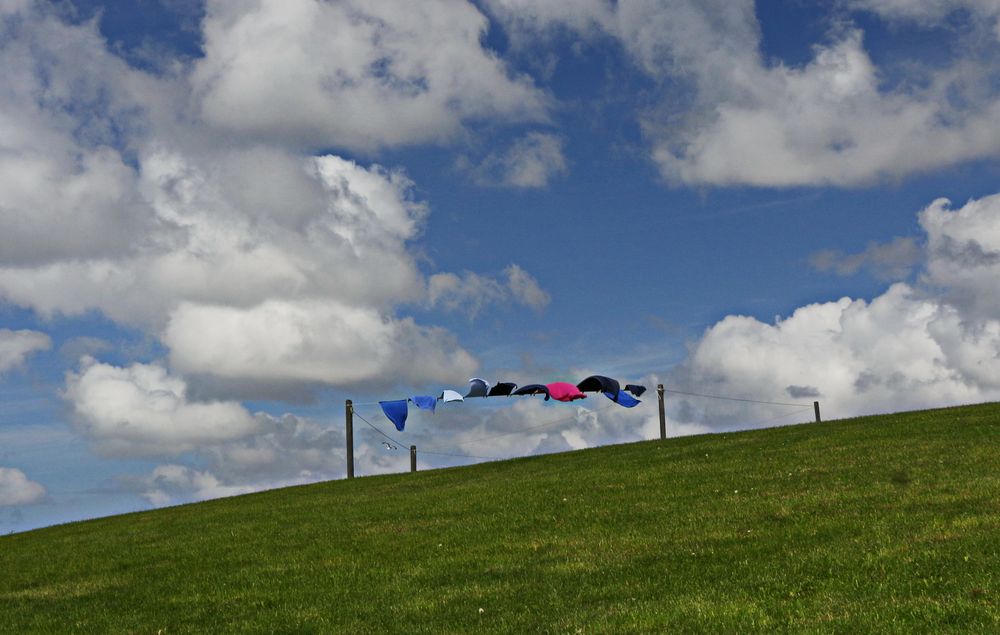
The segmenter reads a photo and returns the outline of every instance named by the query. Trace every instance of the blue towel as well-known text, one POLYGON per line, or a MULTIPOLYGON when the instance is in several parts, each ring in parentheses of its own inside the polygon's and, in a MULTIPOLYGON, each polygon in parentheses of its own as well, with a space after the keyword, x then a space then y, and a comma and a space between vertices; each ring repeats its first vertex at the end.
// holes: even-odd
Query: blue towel
POLYGON ((627 408, 631 408, 641 403, 640 400, 636 399, 627 392, 619 390, 618 395, 608 392, 602 392, 608 398, 622 406, 627 408))
POLYGON ((404 429, 408 413, 408 407, 407 400, 403 399, 402 400, 384 401, 380 401, 379 404, 387 418, 392 422, 399 431, 403 431, 404 429))
POLYGON ((409 399, 419 408, 426 410, 434 411, 437 403, 437 398, 433 396, 414 396, 409 399))

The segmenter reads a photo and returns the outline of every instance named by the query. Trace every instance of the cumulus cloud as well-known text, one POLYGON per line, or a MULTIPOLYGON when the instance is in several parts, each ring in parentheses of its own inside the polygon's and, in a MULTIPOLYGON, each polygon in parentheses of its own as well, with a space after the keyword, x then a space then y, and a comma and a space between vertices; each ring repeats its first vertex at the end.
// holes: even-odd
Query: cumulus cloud
MULTIPOLYGON (((221 497, 344 477, 346 470, 343 429, 338 425, 333 427, 311 419, 288 414, 269 419, 269 425, 257 433, 240 439, 203 447, 196 454, 200 467, 171 463, 158 466, 148 473, 123 478, 121 484, 127 489, 137 492, 155 506, 221 497)), ((408 455, 405 451, 389 452, 375 442, 370 443, 363 440, 366 429, 357 429, 356 434, 355 461, 358 475, 402 471, 408 468, 408 455)))
POLYGON ((0 466, 0 507, 30 504, 42 500, 46 494, 46 489, 40 484, 31 480, 19 469, 0 466))
POLYGON ((312 148, 331 147, 372 150, 382 146, 445 141, 461 133, 465 122, 475 120, 537 121, 546 119, 547 98, 524 77, 513 77, 498 57, 481 45, 488 21, 473 5, 462 0, 432 0, 416 3, 399 0, 324 2, 317 0, 267 0, 251 4, 230 0, 209 1, 203 25, 205 57, 198 62, 191 80, 205 118, 215 125, 259 138, 312 148))
POLYGON ((256 490, 251 486, 243 486, 223 485, 212 473, 176 464, 159 465, 146 477, 138 479, 130 479, 130 485, 140 490, 143 497, 155 506, 164 506, 180 500, 187 501, 197 501, 249 493, 256 490))
POLYGON ((384 383, 401 380, 425 381, 446 380, 473 372, 478 364, 473 357, 458 346, 453 336, 439 328, 418 326, 411 318, 393 319, 371 310, 347 306, 331 301, 309 302, 288 302, 271 300, 250 308, 184 304, 173 313, 162 340, 169 346, 172 366, 185 372, 237 379, 298 381, 342 385, 366 381, 384 383))
POLYGON ((173 310, 182 302, 207 302, 249 307, 269 298, 334 297, 345 303, 382 308, 420 297, 421 276, 404 243, 417 233, 426 213, 426 206, 409 198, 412 184, 404 175, 375 166, 366 168, 337 157, 298 158, 278 150, 265 148, 193 155, 155 145, 142 158, 142 190, 158 216, 171 226, 184 229, 180 235, 169 234, 128 256, 61 261, 38 267, 0 267, 0 288, 11 300, 45 314, 77 315, 96 308, 119 322, 155 330, 163 327, 173 310), (270 192, 255 196, 266 181, 270 192))
POLYGON ((37 331, 29 330, 20 330, 0 329, 0 374, 21 365, 27 357, 36 352, 49 349, 51 345, 51 340, 48 335, 37 331))
POLYGON ((926 24, 935 24, 939 22, 950 14, 960 11, 967 11, 980 18, 995 18, 1000 15, 1000 6, 993 0, 850 0, 849 5, 853 8, 872 12, 884 17, 896 20, 908 20, 920 22, 926 24))
POLYGON ((912 237, 897 237, 885 244, 871 242, 861 253, 847 254, 839 250, 822 250, 811 255, 810 264, 819 271, 824 272, 831 271, 840 276, 854 275, 863 269, 870 271, 876 278, 884 280, 899 280, 907 277, 914 267, 924 259, 923 250, 912 237))
POLYGON ((551 300, 549 295, 527 271, 515 264, 511 264, 504 271, 505 279, 496 279, 471 272, 464 272, 461 276, 451 273, 441 273, 430 276, 428 283, 428 302, 430 306, 444 308, 445 310, 465 312, 470 318, 475 318, 487 305, 498 304, 517 303, 539 311, 545 308, 551 300))
POLYGON ((539 188, 547 186, 551 179, 566 174, 568 170, 567 162, 563 152, 563 141, 555 135, 537 132, 532 132, 514 141, 503 153, 491 153, 474 166, 468 158, 461 159, 458 164, 460 168, 470 170, 478 184, 490 186, 502 186, 520 188, 539 188))
POLYGON ((110 455, 133 456, 159 456, 179 454, 202 446, 242 438, 258 432, 266 425, 266 417, 254 417, 237 402, 193 402, 187 398, 187 383, 156 364, 135 364, 124 368, 85 359, 81 371, 67 374, 66 398, 72 403, 77 429, 95 444, 100 451, 110 455))
POLYGON ((923 278, 924 283, 941 292, 948 303, 954 306, 965 316, 976 322, 993 320, 1000 316, 1000 295, 996 291, 996 281, 1000 279, 1000 193, 976 200, 971 200, 957 210, 951 208, 950 202, 945 199, 937 200, 920 214, 920 224, 927 233, 928 260, 923 278))
MULTIPOLYGON (((297 134, 324 146, 372 147, 448 137, 473 117, 541 118, 545 101, 526 80, 510 77, 499 60, 479 43, 486 20, 472 5, 446 0, 414 6, 389 2, 350 6, 301 0, 295 4, 211 2, 204 23, 206 56, 190 74, 183 67, 156 76, 133 68, 109 52, 94 23, 71 25, 35 5, 12 7, 21 15, 8 23, 0 50, 10 80, 0 90, 1 134, 0 199, 0 298, 45 316, 79 316, 95 310, 119 324, 137 328, 163 343, 177 371, 235 382, 348 385, 408 369, 391 378, 468 376, 477 361, 447 332, 400 315, 400 306, 428 304, 428 293, 441 286, 422 274, 413 244, 425 227, 429 206, 414 196, 415 184, 400 170, 354 162, 334 155, 306 156, 297 134), (262 29, 254 47, 237 46, 242 36, 262 29), (255 54, 280 49, 288 55, 265 55, 266 64, 255 70, 255 54), (266 92, 266 98, 238 91, 245 81, 266 92), (288 67, 301 52, 311 63, 288 67), (295 82, 292 92, 274 89, 285 81, 295 82), (194 102, 206 119, 188 109, 194 102)), ((542 308, 549 298, 530 274, 513 264, 494 300, 542 308)))
MULTIPOLYGON (((995 79, 988 65, 979 64, 976 55, 991 55, 971 48, 952 64, 935 70, 906 64, 906 79, 889 82, 866 51, 862 31, 851 27, 832 30, 831 41, 816 44, 812 61, 798 68, 762 59, 761 36, 752 0, 676 1, 666 3, 643 0, 615 3, 588 3, 584 16, 572 16, 577 7, 548 2, 536 8, 511 0, 495 0, 488 5, 512 32, 527 29, 538 35, 554 26, 616 37, 638 67, 665 86, 660 103, 644 111, 640 118, 654 158, 664 178, 673 183, 765 186, 826 185, 851 186, 900 177, 955 163, 998 155, 1000 139, 995 123, 1000 115, 1000 97, 988 88, 995 79)), ((917 15, 938 19, 959 7, 995 16, 995 3, 972 1, 865 3, 865 8, 895 6, 895 10, 879 9, 884 16, 917 15)))
POLYGON ((162 93, 155 83, 106 51, 93 23, 70 27, 41 7, 14 7, 12 11, 23 11, 25 15, 4 22, 0 39, 0 63, 6 71, 4 85, 0 90, 0 253, 5 264, 38 264, 55 259, 126 253, 133 247, 133 236, 152 230, 157 221, 152 215, 134 212, 143 204, 138 194, 134 169, 123 154, 122 132, 140 125, 136 110, 162 93))
MULTIPOLYGON (((694 392, 782 402, 792 398, 821 397, 827 415, 836 417, 995 400, 1000 399, 1000 309, 994 288, 1000 271, 1000 194, 970 202, 955 211, 945 200, 936 201, 918 215, 927 237, 925 261, 918 285, 898 283, 870 302, 848 298, 805 306, 770 325, 748 316, 729 316, 707 330, 683 363, 670 374, 670 385, 694 392)), ((780 408, 680 397, 670 400, 672 416, 683 421, 706 421, 721 427, 737 427, 781 412, 780 408)))
POLYGON ((485 0, 484 4, 488 10, 502 22, 515 27, 511 31, 513 37, 523 37, 525 33, 537 34, 561 28, 586 33, 593 33, 612 30, 616 18, 614 3, 610 0, 579 0, 573 4, 572 10, 568 10, 566 4, 560 0, 485 0))

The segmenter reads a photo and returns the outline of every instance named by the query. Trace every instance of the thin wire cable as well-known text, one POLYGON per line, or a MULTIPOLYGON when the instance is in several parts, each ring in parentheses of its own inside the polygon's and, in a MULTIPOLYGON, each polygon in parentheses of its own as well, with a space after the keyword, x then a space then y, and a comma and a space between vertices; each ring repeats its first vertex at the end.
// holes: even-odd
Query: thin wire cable
MULTIPOLYGON (((378 401, 374 402, 362 402, 358 403, 352 402, 352 407, 363 407, 380 406, 381 402, 378 401)), ((469 397, 469 399, 475 399, 482 398, 484 397, 469 397)), ((436 399, 441 402, 442 400, 440 397, 436 399)), ((514 396, 512 395, 507 395, 507 397, 514 396)))
POLYGON ((395 445, 398 447, 403 447, 408 445, 395 439, 387 434, 370 422, 365 418, 356 412, 352 412, 355 415, 370 427, 384 437, 388 439, 395 445))
POLYGON ((804 408, 813 408, 812 404, 764 401, 748 399, 696 393, 668 389, 664 388, 664 392, 683 395, 724 400, 771 405, 804 408))
MULTIPOLYGON (((664 392, 668 393, 707 398, 760 404, 793 407, 812 407, 813 404, 766 401, 743 398, 732 397, 690 392, 664 388, 664 392)), ((364 402, 360 403, 351 403, 355 407, 363 407, 380 405, 380 402, 364 402)))
MULTIPOLYGON (((503 460, 497 457, 489 457, 464 454, 439 452, 427 450, 420 450, 418 447, 418 454, 425 454, 471 458, 489 460, 503 460)), ((384 432, 359 414, 355 412, 354 414, 365 423, 374 430, 391 441, 396 445, 398 449, 402 448, 408 451, 409 445, 395 439, 384 432)))
MULTIPOLYGON (((547 423, 498 434, 467 441, 462 442, 472 444, 507 436, 540 429, 548 427, 569 420, 577 418, 579 413, 571 415, 554 420, 547 423)), ((587 411, 595 413, 605 410, 617 404, 613 402, 605 406, 587 411)))

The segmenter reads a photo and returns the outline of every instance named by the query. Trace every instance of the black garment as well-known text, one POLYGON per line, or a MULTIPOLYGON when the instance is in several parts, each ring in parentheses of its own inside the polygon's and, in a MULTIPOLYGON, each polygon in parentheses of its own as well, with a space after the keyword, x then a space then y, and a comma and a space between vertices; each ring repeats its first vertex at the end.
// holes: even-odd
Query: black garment
POLYGON ((491 397, 494 396, 508 396, 517 388, 517 384, 508 382, 499 382, 490 389, 487 396, 491 397))
POLYGON ((637 397, 640 397, 646 390, 646 386, 631 384, 627 384, 624 389, 630 392, 637 397))

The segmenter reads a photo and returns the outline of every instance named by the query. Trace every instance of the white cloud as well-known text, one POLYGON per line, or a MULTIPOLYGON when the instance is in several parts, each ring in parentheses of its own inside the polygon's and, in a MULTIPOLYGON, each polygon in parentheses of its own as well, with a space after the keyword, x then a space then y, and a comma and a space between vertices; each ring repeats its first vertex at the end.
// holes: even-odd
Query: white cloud
MULTIPOLYGON (((681 91, 664 92, 659 104, 647 109, 640 118, 654 158, 666 180, 676 183, 720 185, 794 186, 799 185, 861 185, 1000 154, 1000 134, 995 123, 1000 117, 1000 106, 989 64, 980 64, 976 47, 956 47, 964 53, 950 65, 935 70, 908 63, 905 81, 888 82, 865 50, 861 30, 846 28, 830 42, 817 44, 812 62, 798 68, 765 61, 760 52, 761 36, 752 0, 678 1, 666 3, 647 0, 587 4, 586 18, 574 17, 575 5, 548 3, 535 8, 520 2, 496 0, 489 5, 510 30, 545 34, 554 25, 593 35, 599 29, 618 40, 639 68, 668 87, 682 85, 681 91)), ((885 15, 920 15, 939 18, 955 8, 966 7, 985 15, 997 15, 994 2, 890 2, 897 10, 879 9, 885 15)))
MULTIPOLYGON (((870 302, 843 298, 838 301, 808 305, 771 325, 746 316, 729 316, 707 330, 682 365, 671 374, 670 385, 680 390, 785 403, 803 387, 811 388, 829 418, 994 400, 1000 399, 1000 306, 996 301, 995 282, 1000 274, 1000 194, 971 202, 957 210, 950 210, 946 201, 936 201, 918 216, 928 239, 926 262, 919 287, 898 283, 870 302)), ((738 426, 782 412, 781 408, 680 397, 670 399, 672 416, 683 421, 705 421, 722 427, 738 426)))
POLYGON ((1000 15, 1000 5, 994 0, 850 0, 849 4, 852 8, 869 11, 890 19, 899 20, 911 20, 927 24, 936 24, 949 15, 958 11, 967 11, 981 18, 995 18, 1000 15))
POLYGON ((920 214, 920 224, 927 233, 928 253, 924 282, 931 287, 942 290, 947 301, 958 309, 964 317, 977 321, 997 319, 1000 314, 1000 296, 997 292, 997 282, 1000 278, 1000 193, 972 201, 954 211, 946 199, 937 200, 920 214))
POLYGON ((72 402, 77 429, 88 438, 105 454, 131 456, 162 456, 179 454, 206 445, 242 438, 259 432, 267 423, 266 418, 254 417, 237 402, 192 402, 187 397, 188 386, 183 379, 171 375, 162 367, 152 364, 136 364, 122 368, 85 359, 80 373, 68 373, 65 397, 72 402))
POLYGON ((1000 135, 993 124, 1000 113, 1000 102, 994 97, 972 100, 964 108, 955 106, 949 93, 964 94, 966 81, 978 81, 943 71, 933 74, 927 88, 886 91, 880 87, 879 73, 864 49, 860 32, 854 30, 833 44, 818 48, 814 60, 803 68, 753 66, 728 77, 728 82, 709 91, 702 86, 701 106, 709 115, 681 130, 659 130, 652 121, 648 126, 654 146, 653 154, 666 178, 682 182, 726 185, 747 184, 766 186, 821 185, 857 185, 994 155, 1000 150, 1000 135))
POLYGON ((20 330, 0 329, 0 374, 21 365, 27 357, 36 352, 49 349, 51 345, 51 340, 47 334, 30 330, 20 330))
POLYGON ((333 301, 307 301, 295 302, 271 300, 250 308, 183 304, 173 314, 162 339, 171 351, 170 358, 172 366, 186 373, 207 374, 236 379, 299 381, 341 385, 362 382, 388 383, 404 380, 423 382, 466 376, 478 366, 475 359, 457 345, 453 336, 441 329, 419 326, 410 318, 392 319, 369 309, 346 306, 333 301))
POLYGON ((409 198, 412 184, 404 175, 375 166, 367 168, 331 155, 308 160, 265 148, 192 155, 155 146, 142 156, 142 191, 160 220, 181 231, 155 235, 132 255, 61 261, 39 267, 0 267, 0 290, 16 302, 45 314, 60 313, 74 315, 97 308, 119 322, 160 329, 173 309, 184 301, 250 306, 272 297, 337 297, 341 302, 380 308, 421 297, 422 279, 405 243, 416 235, 426 214, 426 206, 409 198))
POLYGON ((176 502, 197 501, 249 493, 257 490, 253 486, 239 485, 223 485, 212 473, 177 464, 164 464, 156 467, 150 474, 132 485, 141 485, 142 496, 155 506, 163 506, 176 502))
MULTIPOLYGON (((348 385, 378 377, 391 382, 425 373, 421 379, 469 375, 477 362, 446 332, 398 314, 403 305, 426 305, 430 282, 419 270, 419 252, 411 245, 425 227, 429 207, 414 197, 415 186, 402 171, 350 161, 333 155, 303 156, 301 150, 238 138, 253 107, 235 107, 213 127, 190 112, 191 88, 183 67, 156 77, 131 68, 110 53, 93 23, 69 25, 42 10, 28 6, 0 47, 10 79, 0 91, 0 127, 6 131, 0 177, 11 183, 0 191, 0 270, 0 298, 48 317, 98 311, 119 324, 138 328, 169 346, 168 356, 182 372, 236 381, 348 385), (255 338, 265 318, 290 321, 267 327, 285 338, 255 338)), ((346 145, 384 145, 447 136, 476 116, 541 116, 543 98, 524 80, 510 78, 500 62, 479 43, 486 20, 471 5, 449 1, 421 4, 368 3, 360 7, 303 1, 293 5, 261 3, 258 7, 213 2, 206 19, 207 57, 194 72, 200 104, 210 111, 246 70, 240 51, 251 57, 300 35, 309 54, 329 61, 303 66, 320 74, 302 79, 301 93, 280 98, 309 100, 310 83, 353 61, 332 48, 356 46, 360 67, 377 75, 323 93, 318 117, 347 135, 346 145), (275 41, 222 53, 244 34, 273 21, 275 41), (371 92, 383 111, 370 104, 351 115, 335 106, 371 92), (390 76, 429 84, 412 95, 390 76), (295 22, 310 11, 321 18, 315 23, 295 22), (320 26, 351 35, 340 41, 320 26), (401 125, 393 132, 379 117, 401 125), (368 132, 358 121, 371 115, 368 132)), ((528 273, 514 265, 507 272, 503 300, 541 308, 549 298, 528 273)), ((270 97, 280 97, 265 71, 295 79, 278 55, 258 76, 270 97)), ((267 119, 257 138, 288 142, 280 121, 267 119)), ((303 113, 262 102, 275 116, 297 122, 303 113)), ((306 118, 304 135, 323 146, 325 133, 306 118)))
MULTIPOLYGON (((538 34, 561 27, 585 33, 592 33, 598 30, 611 31, 615 20, 614 3, 610 0, 578 0, 569 7, 561 0, 485 0, 484 4, 491 13, 501 21, 513 27, 511 31, 514 37, 524 37, 525 33, 538 34)), ((520 45, 528 43, 526 38, 520 45)))
POLYGON ((563 153, 563 141, 555 135, 537 132, 531 132, 516 140, 503 153, 490 153, 474 166, 468 158, 461 158, 458 163, 460 168, 470 170, 478 184, 490 186, 502 186, 520 188, 543 188, 554 178, 568 173, 567 161, 563 153))
POLYGON ((428 283, 428 302, 430 306, 452 311, 463 311, 473 319, 487 306, 495 304, 517 303, 539 311, 546 307, 551 299, 548 293, 542 289, 535 278, 516 264, 512 264, 503 271, 507 280, 500 280, 465 271, 462 276, 451 273, 441 273, 430 276, 428 283))
POLYGON ((544 309, 549 303, 551 299, 550 295, 540 286, 535 278, 522 268, 515 264, 511 264, 505 271, 507 278, 507 284, 513 297, 522 304, 537 310, 544 309))
POLYGON ((155 228, 156 218, 141 211, 142 203, 136 188, 136 174, 123 155, 127 143, 120 136, 142 125, 139 110, 152 104, 162 91, 157 84, 106 51, 94 23, 75 26, 64 24, 40 6, 19 8, 23 14, 4 23, 4 36, 0 41, 0 64, 4 69, 4 85, 0 93, 0 252, 4 263, 37 264, 56 259, 127 253, 134 247, 133 237, 155 228))
POLYGON ((34 503, 44 498, 46 491, 43 485, 28 479, 26 475, 19 469, 0 466, 0 506, 10 506, 34 503))
POLYGON ((309 148, 332 147, 372 150, 381 146, 446 141, 459 135, 470 120, 537 121, 546 119, 547 98, 524 77, 512 77, 498 57, 481 45, 488 20, 465 0, 427 0, 417 3, 398 0, 323 2, 316 0, 265 0, 251 4, 229 0, 209 1, 203 26, 205 57, 199 61, 191 79, 204 117, 215 125, 266 140, 276 140, 309 148))
POLYGON ((876 278, 887 280, 898 280, 906 277, 916 265, 924 259, 923 250, 913 238, 897 237, 887 243, 882 244, 871 242, 864 251, 854 254, 846 254, 839 250, 822 250, 810 255, 810 264, 819 271, 832 271, 841 276, 853 275, 864 269, 870 270, 876 278))
MULTIPOLYGON (((346 471, 343 429, 339 425, 333 429, 314 420, 287 414, 269 420, 269 425, 256 434, 236 440, 204 447, 196 453, 202 468, 173 463, 159 466, 147 474, 121 479, 124 486, 139 493, 156 506, 227 496, 344 477, 346 471)), ((357 474, 367 474, 405 470, 409 464, 405 453, 388 453, 359 439, 354 443, 357 474)))

